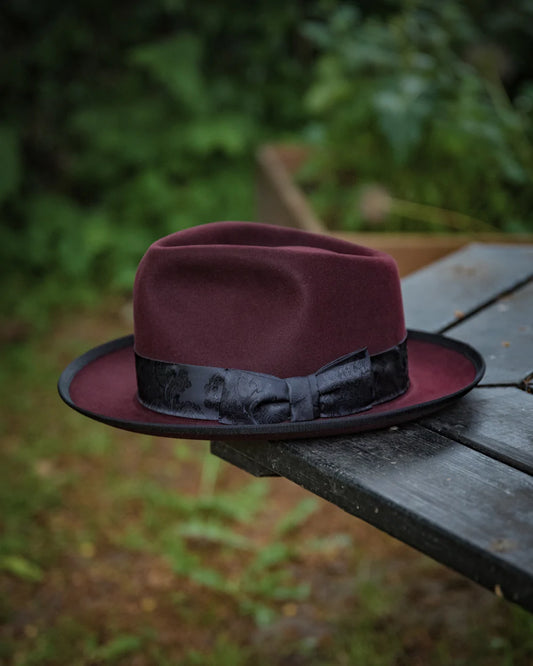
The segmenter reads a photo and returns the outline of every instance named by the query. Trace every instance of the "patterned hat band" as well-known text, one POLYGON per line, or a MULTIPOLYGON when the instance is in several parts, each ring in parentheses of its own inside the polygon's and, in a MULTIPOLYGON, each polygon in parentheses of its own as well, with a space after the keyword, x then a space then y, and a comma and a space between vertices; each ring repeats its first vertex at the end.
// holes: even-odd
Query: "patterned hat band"
POLYGON ((144 406, 157 412, 180 417, 217 421, 224 424, 268 424, 289 421, 306 421, 322 417, 334 417, 350 415, 369 409, 375 405, 394 399, 406 391, 409 385, 407 365, 407 346, 405 340, 389 350, 370 356, 366 348, 348 354, 329 363, 311 375, 283 379, 270 375, 251 371, 171 363, 146 358, 135 354, 139 402, 144 406))

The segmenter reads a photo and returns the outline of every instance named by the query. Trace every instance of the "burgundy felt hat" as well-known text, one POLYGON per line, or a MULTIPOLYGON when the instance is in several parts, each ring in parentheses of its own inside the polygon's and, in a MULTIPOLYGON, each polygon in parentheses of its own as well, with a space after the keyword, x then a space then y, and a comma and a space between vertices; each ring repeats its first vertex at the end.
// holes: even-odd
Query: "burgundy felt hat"
POLYGON ((134 334, 94 348, 72 362, 59 377, 59 392, 64 401, 82 414, 123 429, 163 436, 205 439, 267 438, 282 439, 350 433, 389 426, 439 410, 471 389, 483 376, 484 363, 479 353, 466 344, 440 335, 405 329, 398 268, 390 255, 331 237, 257 223, 217 222, 174 233, 152 244, 139 264, 134 285, 134 334))

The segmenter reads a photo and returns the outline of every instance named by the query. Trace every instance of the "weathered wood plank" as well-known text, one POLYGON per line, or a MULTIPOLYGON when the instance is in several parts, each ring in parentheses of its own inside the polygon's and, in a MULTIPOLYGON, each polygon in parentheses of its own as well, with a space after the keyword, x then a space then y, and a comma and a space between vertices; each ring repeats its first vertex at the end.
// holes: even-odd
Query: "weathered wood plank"
POLYGON ((487 367, 485 375, 481 383, 485 385, 519 385, 525 377, 533 372, 533 280, 527 284, 498 300, 471 318, 457 324, 447 331, 448 335, 472 344, 484 357, 487 367))
POLYGON ((533 475, 533 395, 517 388, 509 387, 489 387, 476 389, 450 407, 420 421, 421 424, 433 431, 480 451, 509 465, 533 475))
POLYGON ((403 279, 402 286, 407 327, 439 332, 454 324, 461 315, 468 316, 504 293, 515 288, 533 276, 533 246, 507 246, 478 244, 474 243, 459 251, 454 253, 403 279))
POLYGON ((533 477, 417 425, 409 425, 394 431, 379 432, 356 436, 318 440, 266 443, 240 442, 233 445, 242 453, 251 456, 259 464, 293 481, 350 513, 363 519, 492 590, 501 591, 504 596, 533 611, 533 477))

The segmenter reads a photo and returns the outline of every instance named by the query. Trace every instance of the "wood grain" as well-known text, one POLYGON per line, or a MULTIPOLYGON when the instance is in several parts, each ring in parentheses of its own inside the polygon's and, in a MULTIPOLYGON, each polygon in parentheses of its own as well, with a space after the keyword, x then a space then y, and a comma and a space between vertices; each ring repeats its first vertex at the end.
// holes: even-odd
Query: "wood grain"
POLYGON ((476 316, 457 324, 447 331, 448 335, 472 344, 484 357, 487 367, 485 375, 482 381, 482 385, 519 385, 525 377, 533 372, 533 280, 525 285, 506 295, 476 314, 476 316))
POLYGON ((516 246, 484 245, 474 243, 403 279, 402 288, 406 321, 408 327, 435 332, 441 332, 454 325, 461 319, 471 315, 503 294, 526 282, 533 277, 533 246, 516 246))
POLYGON ((477 388, 450 407, 420 421, 426 427, 495 458, 515 468, 533 475, 533 395, 516 388, 497 388, 477 388))

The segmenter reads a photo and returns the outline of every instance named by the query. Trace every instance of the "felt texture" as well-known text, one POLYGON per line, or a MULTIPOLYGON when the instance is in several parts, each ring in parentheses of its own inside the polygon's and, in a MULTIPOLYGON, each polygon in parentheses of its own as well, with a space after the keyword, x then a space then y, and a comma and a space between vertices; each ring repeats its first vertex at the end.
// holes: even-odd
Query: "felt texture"
POLYGON ((394 259, 381 252, 322 235, 255 223, 224 222, 203 225, 162 238, 149 248, 138 267, 134 289, 134 336, 97 347, 67 366, 59 381, 59 391, 65 402, 82 413, 115 426, 139 432, 194 438, 234 438, 252 436, 272 439, 352 432, 389 425, 431 412, 471 389, 482 377, 485 365, 477 352, 465 344, 436 335, 410 331, 407 341, 410 388, 400 396, 359 414, 290 423, 229 426, 217 422, 165 415, 142 406, 138 400, 134 351, 145 358, 168 362, 261 372, 283 378, 309 375, 337 358, 366 347, 370 354, 377 354, 398 345, 406 336, 399 277, 394 259))
POLYGON ((253 223, 226 222, 204 225, 165 237, 150 247, 139 265, 134 286, 135 350, 142 356, 162 361, 250 370, 285 377, 307 375, 323 365, 350 352, 367 347, 370 354, 381 352, 401 342, 406 335, 398 273, 395 262, 389 255, 343 241, 303 231, 253 223))

